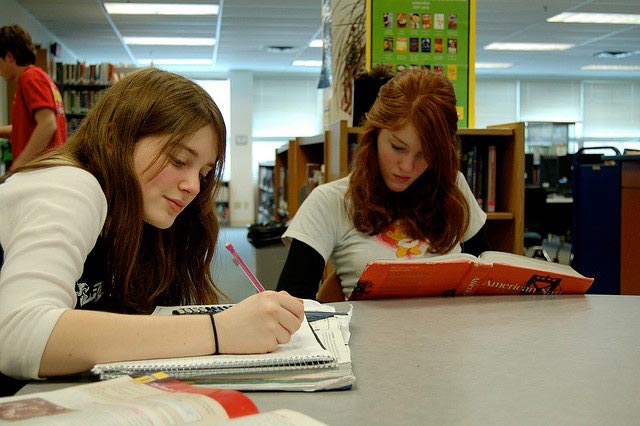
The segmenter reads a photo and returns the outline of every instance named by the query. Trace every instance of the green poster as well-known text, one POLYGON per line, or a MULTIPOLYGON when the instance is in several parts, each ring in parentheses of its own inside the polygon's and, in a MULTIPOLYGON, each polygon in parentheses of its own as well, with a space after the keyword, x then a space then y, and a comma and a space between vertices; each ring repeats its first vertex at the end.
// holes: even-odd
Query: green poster
POLYGON ((438 1, 410 0, 370 0, 369 33, 370 67, 380 64, 386 64, 396 71, 412 68, 427 68, 434 72, 444 74, 450 79, 454 86, 458 103, 459 127, 468 127, 470 85, 472 84, 469 67, 471 42, 470 35, 471 0, 442 0, 438 1))

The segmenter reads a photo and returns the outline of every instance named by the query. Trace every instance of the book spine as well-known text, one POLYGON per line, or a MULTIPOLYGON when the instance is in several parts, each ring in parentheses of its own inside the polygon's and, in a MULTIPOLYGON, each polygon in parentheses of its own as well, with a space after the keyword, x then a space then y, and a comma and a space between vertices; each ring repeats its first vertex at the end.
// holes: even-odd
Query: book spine
POLYGON ((487 212, 496 212, 496 160, 497 162, 496 146, 491 144, 488 148, 487 181, 487 198, 486 202, 487 208, 487 212))

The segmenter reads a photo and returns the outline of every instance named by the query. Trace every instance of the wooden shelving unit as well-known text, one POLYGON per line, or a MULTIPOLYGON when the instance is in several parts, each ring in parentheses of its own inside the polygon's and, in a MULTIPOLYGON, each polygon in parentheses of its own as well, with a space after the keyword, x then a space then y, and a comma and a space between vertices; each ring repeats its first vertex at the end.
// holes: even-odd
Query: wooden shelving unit
POLYGON ((357 140, 359 132, 359 127, 349 127, 346 120, 340 120, 329 125, 327 140, 327 147, 325 151, 325 165, 326 181, 332 181, 347 176, 349 172, 355 146, 357 146, 357 140))
POLYGON ((220 188, 215 201, 218 214, 218 219, 221 226, 228 226, 230 223, 230 212, 229 203, 230 197, 229 182, 223 181, 220 188))
MULTIPOLYGON (((328 148, 327 139, 329 131, 317 135, 306 137, 297 137, 276 150, 276 158, 274 172, 275 198, 275 219, 280 221, 291 219, 297 211, 301 203, 308 194, 308 165, 322 166, 325 164, 326 152, 328 148)), ((327 179, 323 177, 323 182, 327 179)))
POLYGON ((69 84, 57 83, 62 96, 65 108, 65 114, 67 121, 67 133, 69 136, 75 131, 89 111, 95 104, 101 96, 101 92, 109 87, 109 85, 97 84, 69 84))
POLYGON ((512 123, 503 125, 491 126, 485 129, 460 129, 458 133, 462 144, 495 145, 497 154, 496 169, 497 174, 496 185, 496 212, 487 212, 487 221, 486 228, 490 246, 494 250, 520 254, 524 254, 524 123, 512 123))
POLYGON ((285 221, 289 219, 289 214, 290 186, 288 182, 290 178, 289 168, 289 164, 295 164, 293 156, 293 152, 290 148, 291 140, 290 143, 282 146, 276 149, 274 173, 274 216, 277 221, 285 221))
POLYGON ((264 223, 272 221, 275 219, 274 175, 275 162, 259 163, 258 180, 258 197, 256 217, 256 223, 264 223))

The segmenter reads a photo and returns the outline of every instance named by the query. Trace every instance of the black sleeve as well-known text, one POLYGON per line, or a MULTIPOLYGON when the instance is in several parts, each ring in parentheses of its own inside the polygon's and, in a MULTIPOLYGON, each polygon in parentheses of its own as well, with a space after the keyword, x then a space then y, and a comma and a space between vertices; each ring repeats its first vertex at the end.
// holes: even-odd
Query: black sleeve
POLYGON ((471 238, 465 242, 462 243, 462 252, 470 254, 476 256, 480 255, 483 251, 491 250, 486 236, 485 227, 487 225, 483 225, 483 227, 471 238))
POLYGON ((322 256, 314 249, 305 243, 293 238, 286 261, 278 281, 277 288, 278 291, 284 290, 293 296, 303 298, 315 300, 325 266, 325 262, 322 256))

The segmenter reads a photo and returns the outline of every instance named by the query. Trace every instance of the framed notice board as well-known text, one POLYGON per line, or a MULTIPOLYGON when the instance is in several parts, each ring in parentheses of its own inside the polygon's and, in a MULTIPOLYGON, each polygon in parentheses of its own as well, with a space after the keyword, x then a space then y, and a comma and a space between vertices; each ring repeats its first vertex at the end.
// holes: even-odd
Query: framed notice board
POLYGON ((475 46, 475 0, 367 0, 367 69, 379 64, 386 64, 397 72, 413 67, 424 68, 446 75, 454 85, 458 104, 459 128, 473 127, 473 110, 475 46))

